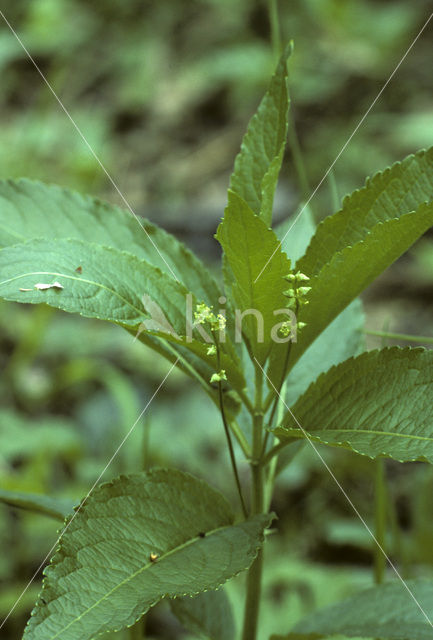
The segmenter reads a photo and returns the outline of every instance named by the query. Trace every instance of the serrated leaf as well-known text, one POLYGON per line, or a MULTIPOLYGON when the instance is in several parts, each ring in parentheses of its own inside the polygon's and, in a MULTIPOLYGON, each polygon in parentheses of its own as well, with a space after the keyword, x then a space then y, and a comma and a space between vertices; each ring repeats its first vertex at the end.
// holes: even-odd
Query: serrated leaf
MULTIPOLYGON (((0 181, 0 246, 6 247, 30 239, 75 239, 89 241, 130 253, 160 269, 167 276, 175 275, 197 299, 217 308, 220 291, 215 281, 201 261, 173 236, 143 218, 134 219, 131 213, 106 202, 59 187, 25 179, 0 181)), ((216 393, 207 385, 215 366, 207 365, 189 351, 180 346, 169 345, 149 334, 141 334, 140 340, 172 362, 179 358, 178 366, 201 383, 212 398, 216 401, 216 393)), ((231 359, 238 359, 229 340, 227 345, 231 359)), ((230 403, 230 411, 236 413, 236 403, 230 403)), ((78 273, 83 266, 77 262, 78 273)))
MULTIPOLYGON (((216 366, 216 358, 207 354, 208 344, 194 338, 190 341, 185 340, 186 326, 186 309, 187 289, 152 265, 126 252, 74 239, 35 240, 0 250, 0 296, 7 300, 36 304, 43 303, 66 311, 113 322, 141 335, 146 333, 180 345, 200 358, 214 371, 216 366), (144 327, 150 318, 149 311, 143 303, 143 294, 154 301, 162 310, 174 332, 158 331, 153 324, 149 330, 144 327), (37 290, 34 286, 42 276, 46 279, 54 278, 62 285, 62 289, 37 290)), ((221 365, 226 371, 228 381, 236 388, 242 388, 244 383, 242 374, 229 355, 223 353, 221 365)), ((229 343, 224 343, 223 348, 229 347, 229 343)))
POLYGON ((274 431, 281 438, 305 437, 298 422, 312 440, 333 446, 343 447, 372 458, 389 457, 402 462, 418 460, 433 462, 433 352, 429 350, 393 347, 364 353, 332 368, 317 379, 299 399, 285 416, 281 426, 274 431))
POLYGON ((235 636, 235 626, 231 604, 224 590, 220 589, 216 591, 209 591, 200 594, 194 597, 186 597, 170 600, 170 606, 174 614, 187 630, 195 634, 199 637, 209 640, 234 640, 235 636))
MULTIPOLYGON (((298 342, 293 345, 290 361, 292 367, 305 350, 329 323, 383 271, 412 245, 419 237, 433 225, 433 148, 426 152, 421 151, 368 180, 365 187, 345 199, 342 211, 326 219, 319 225, 305 256, 298 261, 296 268, 311 277, 309 284, 312 288, 309 295, 309 305, 301 308, 298 319, 307 325, 298 336, 298 342)), ((273 379, 278 382, 278 375, 273 379)))
POLYGON ((421 150, 368 179, 364 187, 345 197, 340 211, 324 219, 319 225, 304 256, 299 261, 296 267, 309 275, 317 275, 324 266, 332 260, 334 254, 365 239, 374 227, 380 222, 384 223, 418 209, 422 203, 433 201, 433 147, 426 151, 421 150))
POLYGON ((177 279, 200 300, 217 308, 220 291, 215 281, 204 265, 196 256, 174 237, 144 218, 135 219, 131 213, 106 202, 63 188, 25 179, 0 181, 0 247, 10 246, 33 238, 60 239, 71 238, 88 241, 131 253, 157 267, 166 274, 177 279))
POLYGON ((30 640, 89 640, 99 634, 124 628, 133 624, 151 607, 164 597, 191 596, 208 589, 214 589, 250 566, 263 542, 263 532, 270 520, 270 516, 258 516, 234 525, 234 516, 229 505, 222 495, 201 481, 181 471, 161 469, 120 477, 96 489, 68 526, 61 539, 59 548, 46 571, 42 592, 23 635, 30 640))
POLYGON ((290 44, 282 55, 268 90, 262 100, 255 115, 251 119, 241 145, 241 150, 235 161, 234 171, 230 180, 230 189, 246 202, 253 212, 261 217, 268 227, 271 223, 273 199, 276 185, 283 157, 287 134, 289 101, 287 85, 287 61, 292 49, 290 44))
POLYGON ((297 212, 282 222, 274 228, 275 233, 281 242, 281 248, 289 258, 292 263, 296 263, 304 254, 316 229, 316 226, 312 212, 309 206, 302 205, 297 212))
MULTIPOLYGON (((329 325, 314 341, 290 371, 286 379, 286 393, 285 400, 289 407, 295 403, 298 398, 319 375, 335 365, 354 355, 359 355, 364 346, 365 340, 362 331, 365 319, 361 299, 356 299, 333 320, 329 325)), ((278 360, 278 353, 274 350, 271 355, 268 373, 272 380, 274 367, 278 368, 280 364, 278 360)))
POLYGON ((433 225, 433 203, 421 205, 415 212, 406 214, 397 219, 378 223, 362 241, 335 254, 330 262, 323 267, 319 273, 310 280, 311 290, 308 297, 309 303, 299 311, 299 321, 307 323, 302 332, 298 332, 298 341, 293 346, 291 356, 291 366, 293 366, 312 341, 321 333, 338 314, 391 264, 400 256, 426 231, 433 225))
MULTIPOLYGON (((286 307, 287 301, 283 294, 288 285, 282 278, 290 272, 290 262, 280 249, 277 237, 237 194, 229 191, 229 201, 223 220, 217 230, 217 238, 223 248, 227 262, 233 275, 232 294, 235 308, 242 313, 247 310, 258 312, 263 320, 263 336, 258 329, 258 318, 253 314, 246 314, 242 321, 242 327, 253 353, 263 365, 272 346, 271 329, 282 319, 273 313, 286 307), (272 255, 271 260, 261 275, 260 273, 272 255)), ((287 320, 288 316, 283 316, 282 321, 287 320)))
POLYGON ((326 608, 303 619, 295 627, 292 634, 280 638, 291 640, 309 640, 339 634, 352 637, 380 638, 384 640, 430 640, 432 636, 432 623, 428 619, 433 620, 433 582, 425 580, 407 580, 404 586, 400 581, 371 588, 339 603, 326 608))
POLYGON ((70 500, 51 497, 51 496, 8 490, 0 488, 0 501, 8 505, 42 514, 63 521, 67 515, 71 513, 76 502, 70 500))

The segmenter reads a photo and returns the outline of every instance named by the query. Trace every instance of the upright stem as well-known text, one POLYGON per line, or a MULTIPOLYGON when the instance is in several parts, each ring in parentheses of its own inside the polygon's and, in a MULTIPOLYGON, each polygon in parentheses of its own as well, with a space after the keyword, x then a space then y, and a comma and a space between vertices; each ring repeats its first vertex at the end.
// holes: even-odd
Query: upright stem
POLYGON ((271 42, 273 50, 275 60, 278 60, 281 54, 281 40, 279 18, 278 11, 277 0, 268 0, 269 17, 271 30, 271 42))
MULTIPOLYGON (((218 381, 218 393, 221 416, 229 450, 230 459, 240 500, 242 510, 245 520, 248 516, 246 506, 244 500, 239 476, 229 427, 225 412, 224 401, 221 381, 218 381)), ((217 366, 219 372, 221 365, 221 359, 219 345, 214 334, 213 333, 215 347, 217 352, 217 366)))
POLYGON ((386 565, 386 559, 384 554, 385 548, 386 516, 386 491, 384 459, 379 458, 374 461, 375 469, 375 537, 381 548, 376 543, 374 549, 374 578, 377 585, 383 583, 386 565))
MULTIPOLYGON (((284 396, 281 395, 289 364, 290 357, 292 344, 291 339, 287 348, 283 366, 281 378, 278 387, 275 392, 274 401, 270 415, 267 421, 268 426, 272 427, 273 419, 278 406, 284 396)), ((262 457, 265 456, 268 442, 269 435, 270 431, 266 431, 262 449, 262 457)), ((295 315, 297 315, 299 311, 299 304, 296 305, 295 315)), ((266 411, 265 407, 264 414, 266 411)))
POLYGON ((229 427, 226 418, 224 407, 224 403, 222 391, 222 387, 221 382, 218 382, 219 400, 222 419, 228 445, 230 458, 237 488, 240 500, 242 510, 245 520, 248 516, 246 506, 244 500, 238 472, 236 462, 233 446, 231 439, 229 427))
MULTIPOLYGON (((263 467, 261 458, 262 448, 263 415, 262 404, 263 375, 261 369, 256 364, 256 384, 255 413, 253 419, 253 436, 251 469, 252 477, 251 514, 261 514, 264 509, 264 492, 263 467)), ((247 589, 242 640, 256 640, 260 605, 263 562, 263 549, 260 549, 256 558, 248 572, 247 581, 247 589)))
MULTIPOLYGON (((270 509, 276 474, 278 461, 278 457, 276 454, 270 461, 269 468, 265 483, 265 498, 264 505, 266 512, 270 509)), ((283 399, 286 394, 286 380, 282 386, 281 393, 279 400, 277 414, 277 424, 280 424, 283 418, 285 406, 283 399)), ((279 439, 275 437, 274 440, 274 447, 278 447, 279 443, 279 439)), ((265 459, 263 459, 263 466, 266 467, 265 459)))

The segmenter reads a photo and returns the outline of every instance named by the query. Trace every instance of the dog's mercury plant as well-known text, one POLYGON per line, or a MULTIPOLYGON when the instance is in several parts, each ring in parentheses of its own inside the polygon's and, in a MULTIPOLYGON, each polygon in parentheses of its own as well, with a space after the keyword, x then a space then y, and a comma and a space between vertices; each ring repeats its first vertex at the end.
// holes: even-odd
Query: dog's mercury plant
MULTIPOLYGON (((45 305, 118 324, 192 377, 220 408, 242 510, 200 479, 174 469, 159 469, 117 477, 95 489, 84 503, 67 517, 58 548, 45 571, 42 590, 23 635, 26 640, 86 640, 130 627, 163 598, 170 599, 174 613, 196 636, 220 640, 269 638, 271 631, 258 628, 266 531, 275 517, 269 511, 278 454, 305 438, 373 458, 433 462, 433 353, 425 349, 389 348, 362 353, 362 311, 358 295, 433 224, 433 149, 420 151, 367 180, 365 186, 345 198, 340 210, 314 228, 309 211, 304 211, 289 234, 287 222, 272 229, 273 198, 284 152, 288 124, 287 49, 281 58, 270 86, 248 127, 231 179, 226 210, 215 236, 223 248, 222 285, 213 278, 202 262, 176 239, 146 220, 138 221, 115 206, 67 190, 24 179, 0 182, 0 296, 6 300, 45 305), (230 603, 221 585, 242 572, 247 572, 243 628, 236 631, 230 603), (240 484, 232 440, 251 467, 250 487, 240 484), (185 300, 190 295, 194 317, 192 339, 186 339, 185 300), (174 331, 146 320, 161 316, 174 331), (236 339, 234 317, 241 320, 241 341, 236 339), (331 353, 325 346, 333 341, 338 345, 331 353), (39 282, 54 283, 41 289, 39 282)), ((311 639, 335 635, 425 640, 433 634, 427 618, 397 579, 313 615, 290 629, 290 620, 279 639, 311 639)), ((413 580, 409 587, 422 608, 432 614, 433 583, 413 580)))

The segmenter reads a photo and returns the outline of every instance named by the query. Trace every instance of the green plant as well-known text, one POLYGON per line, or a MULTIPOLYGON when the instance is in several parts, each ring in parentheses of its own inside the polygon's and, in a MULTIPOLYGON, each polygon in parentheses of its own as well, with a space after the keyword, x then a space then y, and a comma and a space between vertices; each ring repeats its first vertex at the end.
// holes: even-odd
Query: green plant
MULTIPOLYGON (((0 182, 0 296, 6 300, 49 306, 116 323, 198 381, 220 411, 239 498, 239 515, 219 492, 187 473, 167 468, 120 476, 94 490, 66 520, 59 547, 46 571, 42 590, 23 636, 33 640, 82 640, 131 627, 131 637, 143 637, 137 621, 163 598, 171 599, 173 611, 193 633, 210 638, 235 638, 230 602, 221 587, 229 579, 248 569, 242 640, 254 640, 257 635, 265 539, 275 515, 269 512, 277 472, 296 454, 300 439, 346 448, 370 458, 388 457, 401 461, 433 461, 432 388, 433 358, 429 350, 390 348, 359 354, 362 309, 357 296, 433 224, 433 149, 420 151, 369 179, 364 187, 344 199, 342 209, 315 227, 308 209, 272 230, 272 203, 284 152, 288 121, 287 48, 280 60, 268 90, 248 128, 231 177, 227 208, 216 235, 223 249, 224 293, 203 264, 173 237, 147 221, 134 219, 114 206, 60 188, 26 180, 0 182), (251 498, 247 501, 238 471, 234 439, 251 469, 251 498)), ((383 585, 299 623, 285 638, 317 638, 336 633, 371 637, 424 639, 430 636, 430 626, 421 613, 431 595, 431 584, 415 581, 410 588, 420 608, 398 584, 383 585)), ((4 491, 0 496, 6 502, 61 517, 69 505, 4 491)), ((383 509, 381 474, 378 468, 378 510, 383 509)))

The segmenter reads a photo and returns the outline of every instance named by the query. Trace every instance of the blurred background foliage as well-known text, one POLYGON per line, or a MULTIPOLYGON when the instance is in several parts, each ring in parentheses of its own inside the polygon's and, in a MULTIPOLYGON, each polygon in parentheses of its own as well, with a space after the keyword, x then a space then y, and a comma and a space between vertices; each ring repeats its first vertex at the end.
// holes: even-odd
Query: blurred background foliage
MULTIPOLYGON (((258 0, 167 0, 163 2, 96 0, 3 0, 3 12, 134 210, 178 235, 214 266, 220 254, 213 233, 223 212, 229 175, 243 132, 264 91, 274 64, 267 4, 258 0)), ((39 307, 0 304, 0 489, 52 495, 75 503, 86 494, 168 370, 167 364, 119 329, 39 307)), ((322 177, 428 17, 428 1, 306 0, 291 3, 279 0, 282 39, 294 38, 295 50, 290 62, 292 112, 307 174, 300 181, 289 144, 276 201, 276 219, 285 219, 322 177)), ((269 607, 262 620, 267 632, 283 632, 301 615, 322 604, 333 601, 371 581, 372 541, 315 455, 305 446, 279 479, 274 504, 284 536, 271 536, 265 594, 269 607)), ((25 176, 57 183, 121 203, 118 194, 6 25, 0 19, 0 71, 1 77, 0 178, 25 176)), ((431 41, 433 24, 428 26, 335 166, 332 181, 325 181, 311 203, 317 221, 334 210, 335 201, 362 184, 365 177, 416 150, 433 144, 433 113, 431 107, 431 41)), ((219 416, 207 399, 181 372, 172 373, 147 414, 138 424, 103 478, 154 464, 178 466, 204 477, 230 496, 233 491, 219 416)), ((433 523, 433 472, 423 464, 397 465, 387 464, 389 493, 388 548, 404 575, 431 575, 433 523)), ((378 280, 365 296, 368 327, 430 335, 433 285, 433 238, 427 234, 412 251, 378 280)), ((4 617, 55 541, 59 522, 0 504, 0 618, 4 617)), ((321 452, 368 523, 372 524, 373 468, 371 462, 342 451, 321 452)), ((2 630, 4 638, 18 639, 39 588, 39 577, 23 596, 2 630)), ((148 616, 149 637, 161 638, 186 637, 163 604, 148 616)), ((228 590, 240 613, 240 582, 231 583, 228 590)), ((380 346, 379 340, 371 338, 368 347, 380 346)), ((249 472, 245 464, 240 470, 246 481, 249 472)))

